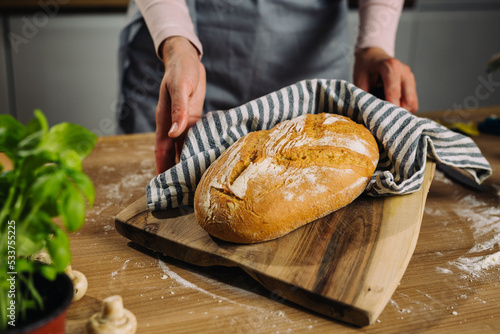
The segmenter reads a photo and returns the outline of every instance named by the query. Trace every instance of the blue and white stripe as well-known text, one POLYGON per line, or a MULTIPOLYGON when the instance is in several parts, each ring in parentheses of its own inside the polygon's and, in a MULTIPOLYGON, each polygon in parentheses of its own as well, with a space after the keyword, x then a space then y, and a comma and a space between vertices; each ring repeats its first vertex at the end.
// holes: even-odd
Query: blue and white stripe
POLYGON ((189 132, 181 156, 180 163, 151 180, 147 187, 147 205, 150 210, 158 210, 178 207, 184 205, 192 205, 196 186, 205 170, 226 149, 240 138, 252 131, 269 129, 281 122, 308 113, 333 113, 346 116, 366 126, 377 139, 380 149, 380 159, 376 170, 366 190, 367 194, 374 196, 411 193, 419 190, 423 180, 426 159, 429 157, 441 163, 462 169, 472 175, 479 184, 492 173, 491 167, 475 144, 470 138, 454 132, 428 119, 418 117, 401 108, 379 99, 347 82, 339 80, 305 80, 267 95, 236 108, 225 111, 220 110, 208 113, 199 120, 189 132))

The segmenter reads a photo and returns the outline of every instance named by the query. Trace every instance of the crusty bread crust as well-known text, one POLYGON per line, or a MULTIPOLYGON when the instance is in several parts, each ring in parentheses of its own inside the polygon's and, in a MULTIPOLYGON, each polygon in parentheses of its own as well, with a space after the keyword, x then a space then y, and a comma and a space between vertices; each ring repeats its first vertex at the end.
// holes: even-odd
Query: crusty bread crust
POLYGON ((205 172, 197 188, 195 195, 195 211, 198 222, 208 233, 222 240, 238 243, 256 243, 281 237, 297 228, 339 209, 350 203, 364 191, 377 165, 379 156, 377 142, 369 131, 363 126, 343 116, 331 114, 307 114, 276 125, 273 129, 253 132, 241 138, 224 152, 205 172))

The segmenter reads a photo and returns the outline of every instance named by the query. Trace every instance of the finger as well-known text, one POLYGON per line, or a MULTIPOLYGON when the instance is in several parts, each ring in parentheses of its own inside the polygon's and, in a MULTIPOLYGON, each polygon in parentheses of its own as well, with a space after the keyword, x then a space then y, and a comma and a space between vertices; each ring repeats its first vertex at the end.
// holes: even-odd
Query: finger
POLYGON ((192 92, 186 85, 177 85, 170 90, 171 101, 171 105, 172 125, 170 129, 168 134, 170 138, 175 138, 181 135, 184 131, 188 123, 189 113, 188 104, 189 98, 192 92))
POLYGON ((172 167, 176 164, 176 149, 174 141, 172 138, 167 137, 161 144, 157 144, 155 148, 156 165, 157 173, 158 174, 162 173, 172 167))
POLYGON ((156 121, 155 144, 155 157, 157 173, 161 173, 173 166, 175 163, 175 148, 172 139, 168 137, 168 132, 171 126, 171 115, 170 110, 171 100, 165 85, 160 86, 160 96, 155 115, 156 121))
POLYGON ((416 88, 416 84, 413 73, 409 71, 410 72, 403 77, 402 88, 402 97, 401 99, 402 103, 402 107, 413 113, 415 113, 418 109, 418 97, 416 88))
POLYGON ((401 105, 401 72, 397 68, 399 64, 397 64, 398 61, 393 58, 384 63, 380 69, 380 73, 382 80, 384 84, 384 91, 385 97, 387 101, 396 105, 399 106, 401 105))
POLYGON ((369 91, 370 86, 369 85, 369 78, 368 71, 365 69, 361 67, 363 67, 362 62, 360 63, 356 63, 354 69, 353 77, 353 81, 354 85, 363 90, 368 91, 369 91))
POLYGON ((357 78, 354 78, 354 85, 361 89, 365 91, 369 91, 370 90, 369 77, 365 72, 364 74, 360 74, 355 77, 357 78))
POLYGON ((156 129, 156 138, 160 139, 168 137, 168 132, 170 128, 172 123, 170 110, 171 108, 171 99, 168 91, 164 82, 161 83, 159 94, 159 98, 157 106, 155 111, 156 129))
POLYGON ((175 153, 176 151, 175 160, 177 164, 178 162, 179 164, 182 151, 187 135, 187 131, 183 132, 178 138, 175 139, 175 153))

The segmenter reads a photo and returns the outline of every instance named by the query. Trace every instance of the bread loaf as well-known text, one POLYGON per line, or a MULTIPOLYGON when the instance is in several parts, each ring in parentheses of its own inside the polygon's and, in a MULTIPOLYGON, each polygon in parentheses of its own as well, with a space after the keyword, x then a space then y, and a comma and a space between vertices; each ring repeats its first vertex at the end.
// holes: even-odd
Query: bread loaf
POLYGON ((343 116, 331 114, 308 114, 278 124, 272 129, 253 132, 241 138, 224 152, 204 173, 195 193, 195 214, 200 225, 210 234, 222 240, 238 243, 255 243, 280 237, 299 227, 324 216, 350 203, 364 191, 378 163, 378 146, 372 134, 363 126, 343 116))

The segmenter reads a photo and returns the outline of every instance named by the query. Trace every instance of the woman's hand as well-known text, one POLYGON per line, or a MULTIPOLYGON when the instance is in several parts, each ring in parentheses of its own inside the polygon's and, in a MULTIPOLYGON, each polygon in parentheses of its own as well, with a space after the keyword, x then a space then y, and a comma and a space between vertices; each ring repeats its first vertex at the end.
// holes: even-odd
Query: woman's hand
POLYGON ((385 97, 387 101, 406 109, 414 114, 418 109, 418 100, 414 75, 409 67, 395 58, 389 56, 386 52, 379 48, 375 47, 370 47, 358 51, 355 56, 354 75, 354 85, 368 92, 378 84, 379 78, 383 82, 385 97))
POLYGON ((197 49, 184 37, 175 36, 166 39, 161 48, 165 67, 165 73, 160 88, 158 104, 156 110, 156 134, 155 153, 157 174, 161 173, 178 163, 187 132, 201 117, 206 89, 206 75, 204 67, 200 61, 197 49))

